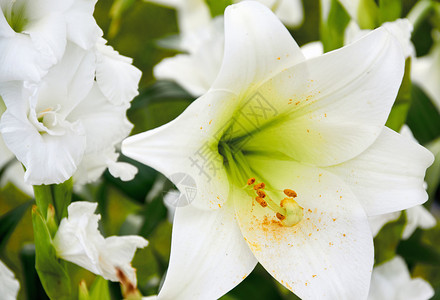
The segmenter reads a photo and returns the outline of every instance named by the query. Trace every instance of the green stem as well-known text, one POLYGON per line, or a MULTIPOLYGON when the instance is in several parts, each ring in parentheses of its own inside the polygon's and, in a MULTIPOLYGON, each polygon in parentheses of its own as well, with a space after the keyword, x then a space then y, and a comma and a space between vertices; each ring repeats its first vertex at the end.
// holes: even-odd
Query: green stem
POLYGON ((54 205, 53 197, 51 187, 50 185, 41 185, 37 186, 33 186, 36 204, 39 209, 40 212, 46 220, 47 217, 47 213, 49 205, 54 205))

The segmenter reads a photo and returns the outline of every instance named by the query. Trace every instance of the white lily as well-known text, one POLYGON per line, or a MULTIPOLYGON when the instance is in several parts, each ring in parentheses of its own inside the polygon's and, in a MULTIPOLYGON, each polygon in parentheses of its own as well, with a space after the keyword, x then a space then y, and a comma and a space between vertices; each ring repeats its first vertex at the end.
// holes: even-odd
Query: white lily
POLYGON ((13 273, 1 260, 0 262, 0 290, 2 293, 2 299, 7 300, 16 300, 20 286, 20 285, 17 279, 16 280, 13 273))
POLYGON ((425 56, 414 59, 411 75, 414 82, 418 84, 431 99, 438 110, 440 112, 440 44, 440 32, 434 32, 434 44, 429 53, 425 56))
MULTIPOLYGON (((116 144, 129 134, 132 127, 125 116, 129 105, 124 92, 124 97, 116 97, 117 101, 106 98, 99 83, 95 81, 96 59, 95 51, 85 51, 69 42, 63 59, 55 66, 51 70, 38 85, 27 83, 16 82, 4 83, 1 88, 3 98, 7 108, 0 121, 0 130, 6 145, 26 168, 25 182, 34 185, 60 183, 71 177, 77 170, 83 159, 105 152, 98 161, 94 162, 94 168, 99 161, 102 165, 101 172, 108 164, 108 159, 115 161, 117 156, 113 155, 116 144), (114 102, 124 102, 120 105, 115 105, 114 102)), ((90 181, 96 179, 101 173, 95 172, 84 177, 84 181, 90 181)), ((84 166, 83 170, 90 167, 84 166)))
POLYGON ((49 68, 60 60, 64 53, 68 40, 85 49, 92 48, 102 32, 93 18, 93 11, 96 0, 88 1, 75 0, 71 1, 37 0, 0 0, 0 52, 2 53, 0 75, 0 82, 15 80, 28 80, 37 82, 46 74, 49 68))
POLYGON ((427 300, 434 296, 434 291, 430 284, 421 278, 412 279, 405 262, 401 257, 397 256, 392 260, 374 268, 372 275, 371 284, 368 300, 381 300, 385 299, 402 300, 410 299, 413 300, 427 300))
POLYGON ((398 42, 386 29, 378 29, 351 45, 313 59, 305 60, 299 48, 286 29, 268 8, 255 2, 246 1, 227 8, 225 15, 225 54, 219 75, 209 91, 191 104, 181 116, 164 126, 126 139, 122 145, 122 153, 155 168, 172 180, 174 173, 183 173, 193 178, 197 187, 197 194, 190 205, 177 208, 175 213, 170 263, 165 281, 159 294, 159 299, 215 299, 224 294, 244 279, 259 261, 272 276, 300 297, 306 299, 361 299, 367 297, 373 261, 373 245, 367 217, 408 208, 426 201, 427 196, 422 184, 425 171, 434 159, 429 151, 384 126, 404 73, 404 58, 398 42))
POLYGON ((137 248, 143 248, 148 245, 148 241, 139 236, 113 236, 104 238, 98 230, 98 222, 101 216, 94 213, 97 207, 97 203, 83 202, 74 202, 68 206, 68 217, 63 219, 54 238, 54 245, 56 249, 58 257, 76 264, 108 280, 115 281, 119 281, 118 270, 122 271, 129 280, 136 286, 136 270, 130 265, 137 248))

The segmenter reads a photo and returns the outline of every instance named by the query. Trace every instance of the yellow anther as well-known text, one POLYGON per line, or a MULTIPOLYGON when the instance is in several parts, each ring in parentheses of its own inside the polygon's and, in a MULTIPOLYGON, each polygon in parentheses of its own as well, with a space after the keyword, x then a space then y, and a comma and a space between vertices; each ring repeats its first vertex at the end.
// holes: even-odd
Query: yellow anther
POLYGON ((249 178, 247 182, 247 185, 251 185, 255 183, 256 179, 252 177, 253 178, 249 178))
POLYGON ((259 183, 255 185, 254 185, 253 189, 254 187, 254 190, 258 190, 263 189, 265 188, 265 184, 266 183, 263 182, 259 183))
POLYGON ((276 215, 277 218, 281 221, 285 220, 287 218, 285 216, 277 212, 276 215))
POLYGON ((289 189, 284 189, 284 193, 286 196, 294 198, 297 197, 297 193, 293 190, 289 189))
POLYGON ((266 197, 266 193, 262 190, 258 190, 256 191, 259 197, 264 198, 266 197))
POLYGON ((256 197, 256 199, 255 199, 257 203, 258 203, 263 207, 267 207, 267 203, 264 199, 260 197, 256 197))
POLYGON ((291 198, 285 198, 280 202, 280 206, 285 209, 285 215, 283 220, 279 219, 282 221, 283 225, 290 227, 295 225, 299 223, 303 218, 303 209, 296 201, 291 198))

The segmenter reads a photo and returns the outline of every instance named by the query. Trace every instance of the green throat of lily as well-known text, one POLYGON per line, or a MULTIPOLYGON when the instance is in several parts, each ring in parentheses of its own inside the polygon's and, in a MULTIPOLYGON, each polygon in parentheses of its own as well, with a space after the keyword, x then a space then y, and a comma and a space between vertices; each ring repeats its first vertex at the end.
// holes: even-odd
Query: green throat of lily
POLYGON ((243 141, 244 137, 229 140, 223 136, 218 143, 218 149, 219 153, 223 158, 223 163, 228 175, 230 182, 244 189, 251 198, 262 207, 272 210, 276 216, 284 226, 291 227, 299 223, 303 218, 303 208, 293 199, 298 196, 294 190, 286 188, 281 192, 273 189, 263 181, 263 177, 252 167, 248 162, 246 158, 247 151, 239 148, 243 141), (275 201, 281 193, 284 198, 280 201, 275 201), (255 176, 261 180, 257 182, 255 176))

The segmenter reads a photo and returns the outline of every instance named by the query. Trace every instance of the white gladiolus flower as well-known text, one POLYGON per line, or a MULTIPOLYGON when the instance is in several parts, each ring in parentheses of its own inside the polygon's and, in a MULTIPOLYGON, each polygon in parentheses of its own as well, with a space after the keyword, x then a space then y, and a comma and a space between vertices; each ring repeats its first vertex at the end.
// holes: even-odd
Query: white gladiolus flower
POLYGON ((84 49, 89 49, 93 47, 98 37, 103 34, 93 18, 93 11, 96 0, 88 1, 75 0, 69 1, 39 0, 0 0, 0 53, 2 53, 0 75, 0 82, 19 80, 39 81, 47 72, 49 68, 60 60, 64 53, 68 41, 72 42, 84 49))
MULTIPOLYGON (((104 95, 103 91, 111 93, 107 88, 103 87, 97 74, 98 83, 94 80, 99 64, 111 65, 112 61, 102 62, 103 54, 95 55, 95 51, 86 51, 69 42, 61 61, 52 68, 42 81, 37 84, 14 82, 5 83, 1 86, 2 96, 7 108, 1 119, 0 128, 5 144, 26 168, 25 182, 34 185, 60 183, 70 178, 81 164, 80 173, 90 167, 81 162, 101 154, 100 159, 95 161, 92 167, 94 172, 80 179, 86 182, 95 180, 109 164, 113 163, 118 156, 114 154, 115 146, 128 135, 132 127, 126 117, 126 111, 129 106, 127 99, 137 92, 131 82, 128 90, 119 95, 113 93, 110 99, 104 95), (100 167, 101 172, 95 172, 100 167)), ((116 62, 113 69, 128 69, 116 62)), ((140 71, 128 79, 140 79, 140 71)))
POLYGON ((381 300, 385 299, 400 300, 405 300, 409 299, 414 300, 427 300, 434 296, 434 291, 430 284, 421 278, 412 279, 409 272, 406 264, 402 258, 398 256, 392 259, 392 260, 374 268, 372 275, 370 291, 368 296, 368 300, 381 300))
POLYGON ((0 290, 2 294, 1 298, 4 300, 16 300, 20 286, 19 282, 14 277, 14 275, 12 271, 1 261, 0 262, 0 290))
POLYGON ((58 257, 76 264, 108 280, 114 281, 118 281, 117 271, 121 270, 131 282, 136 286, 136 271, 131 265, 131 261, 137 248, 143 248, 148 245, 148 241, 139 236, 113 236, 104 238, 98 230, 98 222, 101 216, 94 213, 98 204, 86 202, 74 202, 68 206, 68 217, 62 220, 54 239, 54 244, 58 257))
POLYGON ((306 60, 288 31, 269 9, 255 2, 246 1, 227 8, 225 15, 225 46, 223 63, 217 78, 208 92, 194 102, 175 120, 159 128, 130 137, 122 143, 122 153, 160 171, 173 181, 175 174, 183 174, 195 182, 196 188, 188 184, 178 189, 192 197, 190 205, 175 208, 170 263, 165 281, 158 295, 158 299, 217 299, 242 281, 252 270, 258 261, 278 281, 303 299, 367 299, 373 261, 373 243, 367 217, 404 209, 423 203, 428 198, 423 186, 424 171, 433 161, 433 155, 423 147, 384 126, 404 74, 404 58, 399 42, 384 28, 377 29, 349 46, 312 59, 306 60))

